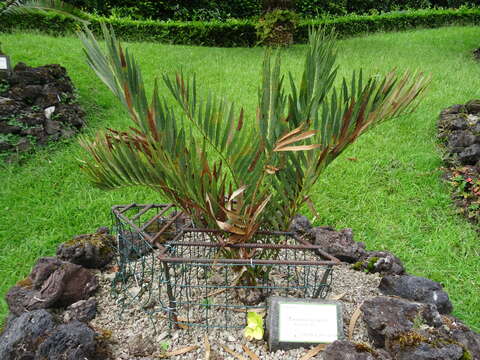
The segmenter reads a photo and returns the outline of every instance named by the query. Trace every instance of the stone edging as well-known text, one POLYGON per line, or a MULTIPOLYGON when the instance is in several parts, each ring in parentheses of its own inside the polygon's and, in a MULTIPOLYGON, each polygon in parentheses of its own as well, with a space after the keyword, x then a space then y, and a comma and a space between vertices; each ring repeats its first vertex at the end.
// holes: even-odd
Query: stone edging
MULTIPOLYGON (((381 273, 382 278, 379 288, 384 295, 365 301, 360 308, 374 348, 348 341, 337 341, 329 345, 321 355, 324 360, 346 359, 370 360, 377 359, 444 359, 461 360, 480 359, 480 336, 449 314, 452 310, 452 305, 441 285, 428 279, 407 274, 400 259, 386 251, 367 251, 363 243, 354 241, 352 231, 348 229, 337 231, 328 227, 312 227, 307 218, 298 215, 292 223, 291 229, 312 242, 323 246, 325 250, 361 271, 381 273)), ((43 258, 38 260, 29 276, 10 289, 7 295, 7 300, 11 314, 0 337, 0 358, 8 360, 23 356, 35 359, 58 359, 60 354, 70 359, 111 359, 108 349, 108 330, 94 329, 88 323, 96 316, 96 300, 93 294, 98 285, 95 277, 87 268, 102 268, 114 257, 114 239, 104 227, 94 234, 77 236, 72 240, 59 246, 56 257, 43 258)))

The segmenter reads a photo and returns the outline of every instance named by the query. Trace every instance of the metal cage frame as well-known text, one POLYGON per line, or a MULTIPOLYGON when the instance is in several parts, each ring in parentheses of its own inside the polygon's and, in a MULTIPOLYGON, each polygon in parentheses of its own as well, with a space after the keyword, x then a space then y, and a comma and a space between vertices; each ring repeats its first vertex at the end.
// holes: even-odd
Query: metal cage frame
POLYGON ((116 277, 114 286, 118 293, 126 293, 128 301, 139 302, 146 292, 150 302, 152 297, 159 300, 155 309, 147 311, 151 316, 159 312, 168 319, 169 328, 192 328, 196 327, 230 329, 239 329, 245 326, 247 312, 266 310, 266 301, 261 301, 257 304, 241 303, 237 300, 240 294, 247 298, 250 294, 290 296, 297 293, 299 297, 315 298, 325 298, 330 288, 334 266, 342 262, 324 251, 320 246, 312 244, 292 232, 268 231, 258 231, 253 239, 258 242, 232 244, 212 239, 229 237, 223 230, 195 228, 191 222, 174 233, 167 231, 183 213, 177 211, 172 204, 132 204, 114 206, 112 210, 117 224, 118 258, 119 271, 116 277), (239 271, 262 273, 256 284, 249 285, 237 283, 239 271), (137 237, 136 257, 125 251, 125 239, 137 237), (223 256, 229 252, 248 252, 255 255, 248 258, 231 258, 223 256), (141 286, 142 295, 127 293, 134 283, 141 286), (157 233, 145 231, 155 220, 161 224, 157 233), (155 215, 144 222, 138 220, 150 211, 156 211, 155 215), (273 283, 270 274, 275 274, 282 284, 273 283), (168 241, 160 242, 164 234, 172 235, 168 241), (219 283, 211 282, 214 276, 221 278, 219 283), (130 217, 125 213, 129 210, 137 213, 130 217), (233 314, 244 314, 241 320, 233 314), (165 217, 168 211, 172 212, 169 217, 165 217), (222 319, 216 318, 221 311, 222 319))

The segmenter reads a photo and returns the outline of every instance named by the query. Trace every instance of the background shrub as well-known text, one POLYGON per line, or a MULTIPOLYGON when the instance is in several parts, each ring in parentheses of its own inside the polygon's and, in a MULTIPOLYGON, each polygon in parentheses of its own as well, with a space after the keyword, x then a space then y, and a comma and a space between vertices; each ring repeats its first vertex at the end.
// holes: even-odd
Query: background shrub
MULTIPOLYGON (((204 21, 181 22, 177 21, 169 21, 165 22, 150 20, 137 21, 129 19, 108 18, 97 16, 90 16, 90 27, 94 32, 99 33, 101 20, 113 26, 117 35, 124 40, 137 41, 157 41, 166 43, 229 47, 242 46, 253 46, 257 44, 257 38, 255 26, 258 21, 250 20, 204 21)), ((302 20, 297 25, 294 36, 295 43, 307 42, 309 27, 322 25, 328 28, 334 28, 340 37, 350 36, 379 31, 397 31, 420 27, 429 28, 451 25, 480 24, 480 9, 463 8, 458 10, 430 10, 402 11, 386 14, 362 16, 353 14, 334 18, 302 20)), ((0 33, 16 29, 37 30, 51 34, 60 35, 74 32, 78 25, 74 20, 61 15, 50 13, 37 13, 25 15, 0 15, 0 22, 2 26, 0 33)))
MULTIPOLYGON (((215 20, 224 20, 228 18, 246 19, 260 16, 263 6, 263 0, 135 0, 66 0, 72 4, 85 10, 102 15, 110 15, 127 17, 135 19, 179 20, 183 21, 196 20, 202 21, 215 20)), ((383 0, 294 0, 296 11, 304 18, 320 17, 328 15, 344 15, 348 13, 365 14, 374 14, 399 10, 435 8, 458 8, 462 6, 475 6, 480 5, 480 0, 383 0)))

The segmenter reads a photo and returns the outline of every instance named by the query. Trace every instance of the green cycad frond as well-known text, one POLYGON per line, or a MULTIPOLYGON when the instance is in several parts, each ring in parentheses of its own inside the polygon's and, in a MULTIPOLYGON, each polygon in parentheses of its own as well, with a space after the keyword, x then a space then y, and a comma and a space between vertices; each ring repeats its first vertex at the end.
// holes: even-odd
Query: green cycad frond
POLYGON ((160 94, 156 83, 151 102, 147 101, 141 72, 133 57, 120 46, 112 31, 102 26, 108 50, 104 53, 89 30, 80 33, 90 66, 125 106, 135 126, 123 133, 110 130, 91 141, 83 140, 82 144, 90 155, 83 165, 83 169, 97 186, 108 188, 130 185, 142 185, 154 188, 191 215, 199 225, 219 228, 230 232, 229 242, 248 241, 260 227, 284 230, 303 203, 323 170, 364 132, 380 122, 404 113, 424 90, 428 81, 421 75, 411 76, 407 73, 399 77, 392 72, 383 78, 373 77, 365 79, 361 71, 335 88, 334 83, 337 72, 335 65, 336 52, 334 35, 316 31, 311 31, 302 78, 298 84, 290 73, 291 94, 286 95, 279 54, 266 53, 262 70, 262 82, 258 92, 258 105, 255 122, 246 120, 243 109, 236 111, 233 103, 210 95, 206 97, 199 96, 195 76, 186 77, 180 72, 174 77, 163 76, 163 80, 184 113, 184 117, 178 117, 160 94))
POLYGON ((20 14, 18 15, 27 14, 36 11, 51 11, 74 19, 83 23, 88 24, 89 22, 87 19, 88 15, 77 8, 65 2, 58 0, 15 0, 10 2, 9 2, 5 8, 2 12, 8 14, 20 14))

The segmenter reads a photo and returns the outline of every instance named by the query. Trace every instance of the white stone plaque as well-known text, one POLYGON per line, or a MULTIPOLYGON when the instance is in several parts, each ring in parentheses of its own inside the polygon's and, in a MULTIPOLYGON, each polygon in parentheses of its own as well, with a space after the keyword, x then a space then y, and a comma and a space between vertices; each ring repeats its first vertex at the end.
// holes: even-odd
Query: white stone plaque
POLYGON ((0 56, 0 70, 8 70, 8 66, 7 59, 8 58, 0 56))
POLYGON ((286 342, 315 343, 330 343, 338 340, 337 310, 337 306, 333 304, 297 303, 283 303, 279 302, 279 342, 286 342))
POLYGON ((343 307, 341 302, 318 299, 303 299, 273 296, 268 299, 267 314, 267 325, 268 343, 271 351, 275 351, 280 349, 285 350, 301 347, 307 347, 313 344, 318 344, 323 343, 327 344, 344 338, 343 329, 343 307))

